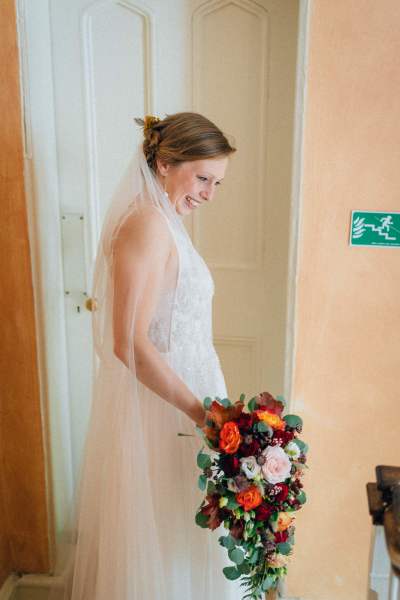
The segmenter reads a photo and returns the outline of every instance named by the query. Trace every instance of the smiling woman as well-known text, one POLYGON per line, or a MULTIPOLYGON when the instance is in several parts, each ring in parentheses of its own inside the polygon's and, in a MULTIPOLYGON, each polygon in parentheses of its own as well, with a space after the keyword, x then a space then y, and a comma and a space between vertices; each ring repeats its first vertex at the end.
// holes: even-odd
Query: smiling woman
POLYGON ((136 121, 143 126, 144 139, 113 196, 103 226, 97 253, 92 296, 96 299, 96 309, 93 313, 93 336, 96 353, 92 408, 72 529, 76 537, 65 564, 63 600, 109 599, 130 600, 157 598, 161 600, 218 600, 240 600, 242 594, 238 583, 226 580, 222 572, 226 559, 223 547, 206 538, 196 524, 195 515, 202 500, 195 469, 199 443, 194 435, 180 437, 181 432, 194 432, 194 425, 205 426, 205 411, 202 401, 207 395, 227 397, 225 380, 213 342, 212 322, 213 278, 205 262, 194 247, 183 223, 183 216, 213 198, 215 190, 224 177, 229 155, 235 151, 221 131, 208 119, 196 113, 179 113, 160 120, 152 116, 136 121))

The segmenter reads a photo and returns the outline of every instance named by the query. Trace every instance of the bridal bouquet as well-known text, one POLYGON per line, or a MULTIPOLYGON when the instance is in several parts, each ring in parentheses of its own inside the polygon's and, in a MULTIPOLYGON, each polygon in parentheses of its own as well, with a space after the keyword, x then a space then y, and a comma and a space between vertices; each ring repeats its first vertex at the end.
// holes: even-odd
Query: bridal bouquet
POLYGON ((287 572, 287 565, 294 542, 294 514, 307 501, 301 480, 306 464, 307 445, 297 437, 302 429, 302 418, 292 414, 283 415, 285 401, 281 396, 273 397, 269 392, 263 392, 249 401, 245 410, 245 394, 241 395, 240 400, 232 404, 229 399, 218 399, 205 398, 203 403, 206 410, 206 426, 195 428, 212 452, 203 452, 204 445, 197 455, 197 464, 202 471, 198 483, 201 490, 207 493, 196 514, 195 520, 198 526, 214 530, 222 524, 230 532, 217 540, 227 550, 229 558, 234 564, 223 569, 225 576, 231 580, 242 578, 241 585, 246 593, 243 598, 259 599, 266 591, 276 589, 279 581, 287 572))

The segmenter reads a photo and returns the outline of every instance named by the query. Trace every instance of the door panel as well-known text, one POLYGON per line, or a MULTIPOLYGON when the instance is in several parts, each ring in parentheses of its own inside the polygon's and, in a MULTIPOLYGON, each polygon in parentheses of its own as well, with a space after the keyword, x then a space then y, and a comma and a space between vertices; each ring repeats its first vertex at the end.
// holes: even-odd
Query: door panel
MULTIPOLYGON (((66 351, 65 366, 60 352, 60 371, 65 367, 67 383, 49 398, 50 413, 57 416, 61 434, 52 436, 52 455, 62 454, 76 479, 89 414, 92 353, 90 314, 84 304, 90 293, 96 246, 103 218, 111 193, 142 134, 132 119, 150 112, 162 116, 183 110, 200 111, 216 122, 233 140, 239 151, 231 159, 227 176, 213 203, 192 215, 186 224, 196 246, 209 264, 216 282, 214 305, 214 334, 231 397, 236 398, 241 391, 251 394, 264 389, 283 393, 284 381, 288 259, 298 11, 297 0, 221 0, 208 2, 176 0, 116 1, 54 0, 34 5, 28 1, 26 15, 33 53, 40 56, 46 13, 49 9, 49 39, 47 47, 52 64, 48 71, 53 97, 36 88, 32 94, 33 177, 39 182, 54 177, 56 194, 37 185, 35 202, 41 205, 41 220, 59 211, 60 247, 53 246, 53 265, 62 264, 62 280, 55 282, 64 298, 64 310, 57 313, 65 322, 65 335, 53 327, 60 348, 66 351), (42 139, 46 134, 54 145, 57 162, 54 170, 51 156, 46 156, 42 139), (68 414, 61 419, 60 396, 67 394, 68 414), (42 106, 35 105, 42 92, 42 106)), ((59 462, 53 461, 57 521, 65 510, 59 462)), ((47 252, 47 233, 38 233, 42 249, 47 252)), ((31 60, 31 78, 41 75, 31 60)))

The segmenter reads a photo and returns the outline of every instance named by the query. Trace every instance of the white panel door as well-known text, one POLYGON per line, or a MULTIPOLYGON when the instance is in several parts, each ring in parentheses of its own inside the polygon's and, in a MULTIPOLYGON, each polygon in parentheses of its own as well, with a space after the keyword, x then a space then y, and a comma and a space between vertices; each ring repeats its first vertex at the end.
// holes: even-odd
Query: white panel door
POLYGON ((196 0, 48 0, 20 0, 24 10, 26 55, 24 80, 31 202, 37 223, 33 229, 39 249, 36 286, 40 287, 44 346, 43 359, 49 409, 52 472, 56 530, 62 529, 66 500, 75 483, 89 414, 92 353, 90 313, 84 305, 90 294, 96 244, 109 197, 141 134, 132 119, 150 112, 161 116, 183 110, 194 110, 204 113, 235 139, 239 151, 232 160, 227 177, 213 204, 199 211, 186 223, 195 243, 211 267, 216 283, 214 310, 214 333, 231 397, 264 389, 283 393, 286 324, 288 260, 298 17, 298 3, 293 0, 222 0, 203 2, 196 0))

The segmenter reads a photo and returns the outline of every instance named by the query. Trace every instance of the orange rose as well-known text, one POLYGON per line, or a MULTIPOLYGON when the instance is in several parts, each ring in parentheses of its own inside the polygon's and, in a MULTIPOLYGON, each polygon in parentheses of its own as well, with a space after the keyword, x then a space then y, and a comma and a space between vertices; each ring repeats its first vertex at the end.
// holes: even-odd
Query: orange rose
POLYGON ((236 501, 243 506, 245 511, 248 511, 259 506, 262 502, 262 497, 258 487, 254 485, 243 491, 236 494, 236 501))
POLYGON ((280 430, 284 431, 286 426, 286 422, 277 415, 265 410, 257 410, 256 413, 259 419, 263 421, 275 430, 280 430))
POLYGON ((227 453, 232 454, 236 452, 241 442, 241 438, 240 433, 238 427, 236 423, 232 421, 227 421, 223 426, 220 432, 220 436, 219 447, 227 453))

